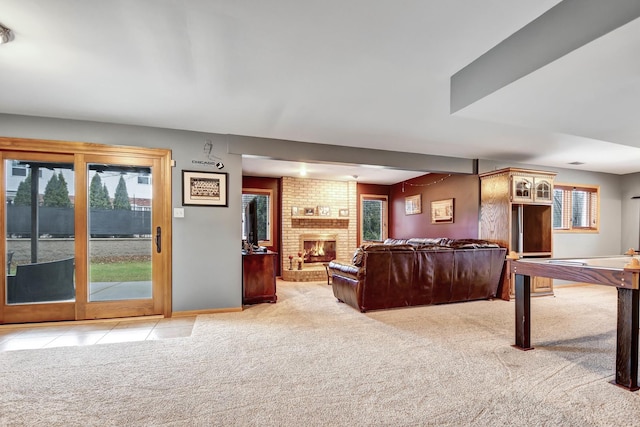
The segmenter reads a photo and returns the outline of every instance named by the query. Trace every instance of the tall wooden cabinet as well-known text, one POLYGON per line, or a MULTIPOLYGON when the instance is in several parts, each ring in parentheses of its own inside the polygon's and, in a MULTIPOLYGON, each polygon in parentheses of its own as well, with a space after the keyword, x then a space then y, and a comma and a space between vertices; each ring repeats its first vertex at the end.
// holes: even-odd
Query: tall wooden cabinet
MULTIPOLYGON (((514 251, 521 257, 552 257, 552 234, 553 182, 556 172, 541 171, 515 168, 506 168, 480 174, 481 198, 479 237, 499 244, 507 248, 508 252, 514 251)), ((533 277, 531 295, 553 295, 553 280, 548 278, 533 277)), ((508 299, 514 296, 513 279, 510 274, 504 274, 502 298, 508 299)))

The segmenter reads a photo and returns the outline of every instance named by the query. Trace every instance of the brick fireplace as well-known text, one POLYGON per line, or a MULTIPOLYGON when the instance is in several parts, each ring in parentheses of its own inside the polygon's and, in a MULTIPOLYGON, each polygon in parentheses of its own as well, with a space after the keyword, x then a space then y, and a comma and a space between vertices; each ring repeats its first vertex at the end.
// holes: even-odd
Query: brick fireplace
POLYGON ((357 245, 357 189, 355 181, 333 181, 284 177, 282 181, 282 236, 282 279, 289 281, 326 281, 326 271, 323 264, 329 262, 329 258, 342 259, 349 259, 357 245), (295 261, 291 270, 288 256, 297 258, 297 254, 307 252, 301 270, 298 270, 295 261), (320 243, 322 247, 323 255, 318 254, 320 243))

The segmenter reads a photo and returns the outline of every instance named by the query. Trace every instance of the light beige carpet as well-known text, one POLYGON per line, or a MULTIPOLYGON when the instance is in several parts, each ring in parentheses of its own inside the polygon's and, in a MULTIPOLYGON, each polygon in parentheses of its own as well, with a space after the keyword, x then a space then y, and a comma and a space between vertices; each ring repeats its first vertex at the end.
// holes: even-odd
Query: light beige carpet
POLYGON ((0 354, 0 426, 468 426, 585 426, 640 425, 640 395, 612 385, 615 366, 616 290, 601 286, 574 286, 557 288, 556 295, 532 300, 534 351, 525 352, 512 348, 514 332, 514 303, 499 300, 361 313, 335 300, 327 283, 278 282, 278 303, 254 305, 243 312, 198 316, 191 338, 6 352, 0 354))

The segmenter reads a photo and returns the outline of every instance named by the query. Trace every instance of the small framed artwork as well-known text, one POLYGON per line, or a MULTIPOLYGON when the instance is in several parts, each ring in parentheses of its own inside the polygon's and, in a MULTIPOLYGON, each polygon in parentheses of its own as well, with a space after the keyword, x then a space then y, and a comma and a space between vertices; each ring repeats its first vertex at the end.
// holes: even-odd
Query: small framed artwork
POLYGON ((405 214, 408 215, 421 214, 422 211, 421 206, 421 193, 416 195, 410 196, 405 197, 405 214))
POLYGON ((207 172, 182 170, 182 195, 183 197, 182 206, 207 206, 228 207, 227 192, 228 194, 228 174, 224 172, 207 172))
POLYGON ((331 215, 331 211, 329 206, 318 206, 318 210, 319 216, 329 216, 331 215))
POLYGON ((450 199, 440 200, 431 202, 431 224, 450 223, 454 223, 454 199, 452 198, 450 199))
POLYGON ((301 213, 299 213, 299 208, 294 206, 294 207, 291 208, 291 215, 293 216, 297 216, 301 213))
POLYGON ((304 215, 307 216, 313 216, 315 213, 315 209, 313 208, 304 208, 304 215))
POLYGON ((349 209, 343 208, 344 209, 339 209, 339 217, 348 217, 349 215, 349 209))

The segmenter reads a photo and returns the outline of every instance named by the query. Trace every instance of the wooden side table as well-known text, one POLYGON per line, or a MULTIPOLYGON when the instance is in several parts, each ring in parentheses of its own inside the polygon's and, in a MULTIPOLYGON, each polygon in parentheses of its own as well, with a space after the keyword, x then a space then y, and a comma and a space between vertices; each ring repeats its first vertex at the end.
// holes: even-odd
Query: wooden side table
POLYGON ((332 283, 332 278, 331 273, 329 269, 329 263, 323 263, 324 268, 325 267, 327 275, 327 285, 331 285, 332 283))
POLYGON ((243 253, 243 304, 254 304, 267 302, 272 303, 277 302, 275 271, 276 273, 277 253, 269 251, 261 253, 243 253))

